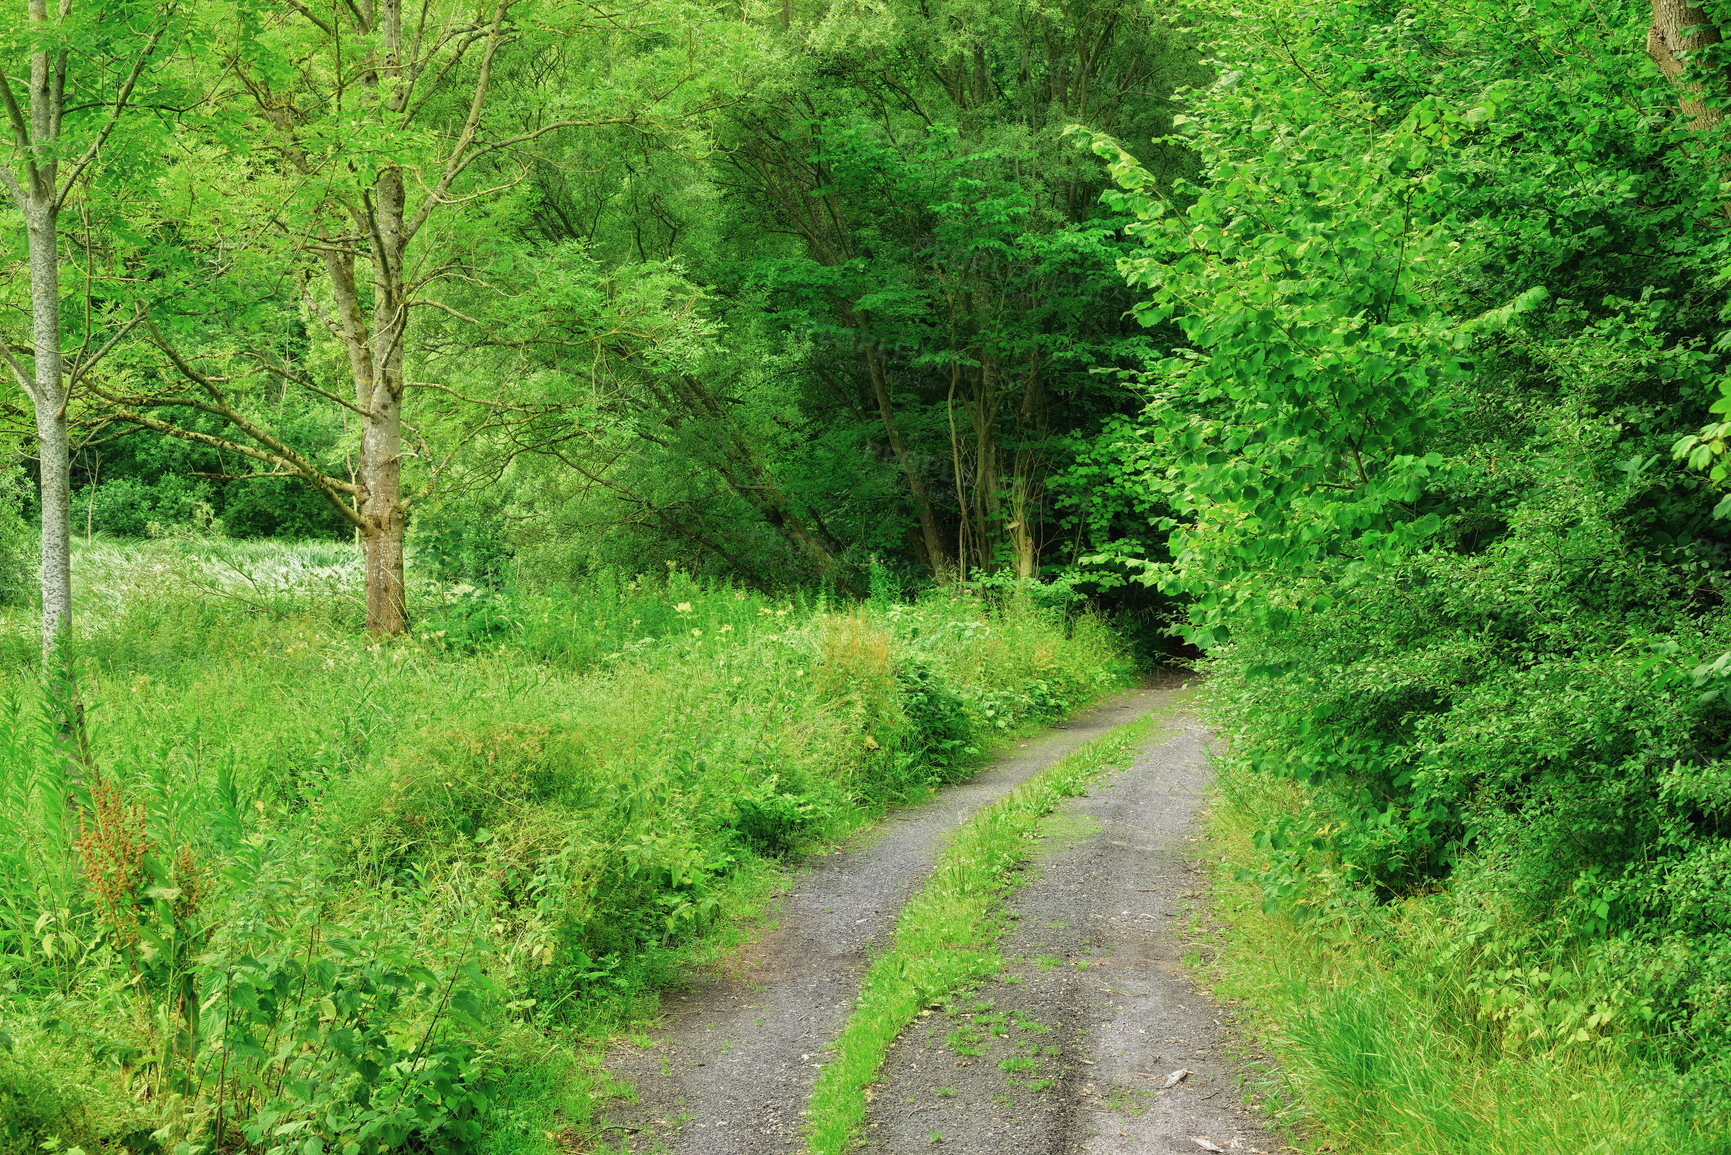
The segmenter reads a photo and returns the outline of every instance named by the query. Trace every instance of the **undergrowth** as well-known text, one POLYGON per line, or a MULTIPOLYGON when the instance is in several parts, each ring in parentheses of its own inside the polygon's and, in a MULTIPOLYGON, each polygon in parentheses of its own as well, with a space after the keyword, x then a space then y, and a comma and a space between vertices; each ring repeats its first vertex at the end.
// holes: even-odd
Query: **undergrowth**
POLYGON ((1216 997, 1232 1000, 1273 1063, 1261 1090, 1277 1122, 1298 1137, 1302 1149, 1409 1155, 1525 1155, 1539 1151, 1697 1153, 1730 1151, 1719 1111, 1688 1088, 1638 1037, 1604 1030, 1626 1006, 1585 951, 1555 953, 1542 969, 1501 963, 1500 933, 1478 912, 1439 889, 1382 904, 1350 882, 1316 835, 1327 833, 1304 786, 1222 759, 1206 828, 1214 910, 1222 927, 1221 949, 1206 966, 1216 997), (1295 848, 1309 854, 1303 872, 1290 870, 1295 848))
POLYGON ((1057 717, 1122 682, 1128 671, 1109 632, 1088 617, 1064 619, 1015 600, 933 595, 911 604, 832 605, 820 598, 779 599, 684 578, 601 574, 580 587, 540 591, 422 590, 415 638, 379 645, 355 633, 356 608, 328 594, 354 559, 339 546, 287 550, 170 540, 80 551, 82 630, 70 680, 39 675, 28 612, 0 617, 0 645, 14 657, 0 688, 0 1155, 49 1149, 194 1155, 210 1152, 555 1151, 560 1133, 580 1133, 607 1081, 594 1064, 594 1042, 654 1005, 654 990, 680 961, 722 942, 766 894, 776 863, 970 770, 994 738, 1057 717))
POLYGON ((866 1090, 876 1079, 890 1044, 923 1008, 999 970, 1004 961, 994 944, 1005 928, 998 900, 1012 870, 1033 851, 1041 820, 1065 798, 1075 796, 1106 771, 1122 768, 1162 718, 1151 713, 1086 744, 1037 774, 1004 797, 978 810, 959 830, 922 888, 899 912, 891 948, 871 964, 856 1005, 818 1078, 807 1108, 809 1155, 842 1155, 857 1139, 867 1111, 866 1090))

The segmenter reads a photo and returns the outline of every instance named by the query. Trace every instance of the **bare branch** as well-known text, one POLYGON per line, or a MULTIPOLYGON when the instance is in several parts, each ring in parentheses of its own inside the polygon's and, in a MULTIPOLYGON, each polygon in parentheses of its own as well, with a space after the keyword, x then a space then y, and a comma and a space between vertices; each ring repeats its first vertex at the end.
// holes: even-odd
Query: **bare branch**
POLYGON ((189 471, 187 475, 196 478, 227 481, 242 481, 275 478, 301 478, 300 474, 286 470, 277 470, 272 472, 260 473, 238 474, 198 471, 189 471))
POLYGON ((337 33, 335 28, 323 20, 299 0, 288 0, 288 4, 328 36, 336 37, 337 33))
MULTIPOLYGON (((186 429, 163 420, 122 407, 108 416, 110 420, 128 422, 168 436, 243 456, 279 468, 291 470, 291 475, 308 482, 336 509, 357 528, 366 529, 363 519, 340 494, 357 493, 358 487, 326 475, 316 469, 306 470, 296 468, 293 463, 258 449, 198 431, 186 429)), ((152 399, 152 404, 170 404, 159 399, 152 399)), ((203 405, 181 402, 202 409, 203 405)))
POLYGON ((498 0, 490 26, 470 108, 463 127, 452 149, 443 173, 413 218, 404 226, 403 235, 405 242, 417 234, 454 180, 472 161, 470 150, 480 123, 490 85, 494 60, 503 35, 503 23, 513 0, 498 0))
POLYGON ((19 184, 27 182, 34 186, 36 170, 30 142, 30 136, 23 113, 4 71, 0 69, 0 96, 3 100, 13 131, 14 143, 24 163, 23 182, 15 179, 10 169, 0 166, 9 189, 17 199, 21 211, 27 201, 19 184))
POLYGON ((370 411, 317 384, 309 378, 271 360, 258 351, 249 349, 242 353, 256 362, 267 371, 289 382, 297 385, 350 410, 363 418, 370 417, 370 411))
POLYGON ((138 325, 145 319, 142 310, 116 332, 93 354, 88 357, 80 357, 73 372, 69 375, 66 388, 69 395, 72 389, 85 374, 109 354, 117 344, 138 325))

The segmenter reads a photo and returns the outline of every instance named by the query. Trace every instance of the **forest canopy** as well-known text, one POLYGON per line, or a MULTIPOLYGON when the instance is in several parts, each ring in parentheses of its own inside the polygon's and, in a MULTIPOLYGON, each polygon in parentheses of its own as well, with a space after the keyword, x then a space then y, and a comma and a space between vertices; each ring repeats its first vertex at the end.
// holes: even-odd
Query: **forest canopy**
POLYGON ((1141 2, 1030 6, 595 6, 568 3, 406 4, 91 5, 62 21, 14 24, 13 53, 85 85, 75 115, 19 123, 13 162, 85 146, 90 156, 55 199, 57 289, 12 282, 18 323, 54 294, 68 351, 66 491, 42 468, 44 509, 93 533, 130 535, 217 520, 232 535, 358 534, 369 554, 369 627, 389 634, 407 626, 402 551, 412 535, 435 574, 497 580, 508 571, 559 581, 621 559, 734 575, 767 588, 815 579, 859 590, 872 559, 908 579, 1011 570, 1025 579, 1072 564, 1113 513, 1096 507, 1076 469, 1102 425, 1141 407, 1127 378, 1152 351, 1116 262, 1129 252, 1123 217, 1101 202, 1105 170, 1063 133, 1079 121, 1128 141, 1155 171, 1180 171, 1191 153, 1163 138, 1178 89, 1203 78, 1193 31, 1141 2))

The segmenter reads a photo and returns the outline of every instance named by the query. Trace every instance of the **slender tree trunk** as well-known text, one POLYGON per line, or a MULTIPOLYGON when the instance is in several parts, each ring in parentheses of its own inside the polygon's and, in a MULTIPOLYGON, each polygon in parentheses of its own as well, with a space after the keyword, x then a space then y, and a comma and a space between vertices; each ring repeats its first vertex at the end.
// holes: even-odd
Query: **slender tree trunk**
POLYGON ((364 531, 366 630, 380 636, 401 634, 408 628, 404 555, 407 514, 401 498, 401 393, 376 402, 364 430, 359 479, 364 492, 360 510, 367 525, 364 531))
POLYGON ((976 561, 981 568, 989 568, 995 561, 995 547, 1000 538, 998 532, 1004 523, 998 486, 999 476, 996 447, 993 392, 994 363, 989 356, 982 355, 978 379, 978 389, 972 415, 976 442, 976 492, 974 502, 978 523, 979 555, 976 561))
POLYGON ((70 524, 70 456, 61 347, 57 223, 53 205, 54 191, 50 185, 44 204, 41 189, 32 190, 34 203, 26 211, 32 301, 35 403, 40 473, 41 538, 42 642, 45 661, 51 659, 62 635, 71 629, 70 524))
MULTIPOLYGON (((401 479, 404 354, 408 325, 406 287, 401 270, 408 242, 404 230, 405 189, 401 170, 392 166, 380 172, 374 184, 373 322, 372 326, 374 375, 363 436, 360 477, 365 494, 361 508, 366 523, 366 629, 376 635, 396 635, 407 629, 404 545, 408 511, 403 500, 401 479)), ((394 67, 395 35, 399 30, 387 24, 387 67, 394 67)))
POLYGON ((886 373, 877 351, 868 346, 866 353, 868 368, 883 425, 893 452, 905 476, 916 507, 928 559, 935 575, 941 571, 945 558, 942 536, 917 462, 913 459, 895 419, 886 373))

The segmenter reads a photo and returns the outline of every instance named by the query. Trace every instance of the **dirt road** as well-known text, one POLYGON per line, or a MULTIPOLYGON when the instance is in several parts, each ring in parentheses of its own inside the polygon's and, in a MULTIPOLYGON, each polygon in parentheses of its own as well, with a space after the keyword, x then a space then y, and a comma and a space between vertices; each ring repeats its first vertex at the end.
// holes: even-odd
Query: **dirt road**
POLYGON ((1048 818, 1046 847, 1007 902, 1018 923, 1001 944, 1010 965, 987 987, 920 1021, 894 1047, 876 1088, 866 1134, 872 1151, 901 1154, 939 1150, 958 1155, 1138 1152, 1275 1151, 1278 1146, 1242 1102, 1233 1066, 1222 1057, 1230 1028, 1225 1015, 1197 990, 1181 960, 1191 918, 1203 916, 1203 879, 1190 860, 1197 812, 1206 780, 1206 733, 1180 714, 1170 730, 1149 742, 1132 766, 1048 818), (1188 1071, 1171 1088, 1165 1085, 1177 1071, 1188 1071))
MULTIPOLYGON (((979 997, 993 1006, 924 1018, 892 1051, 875 1098, 866 1140, 875 1150, 979 1152, 1207 1151, 1194 1136, 1228 1150, 1275 1149, 1241 1110, 1219 1051, 1224 1029, 1178 963, 1184 906, 1200 894, 1184 853, 1205 779, 1204 734, 1180 715, 1171 730, 1150 740, 1133 767, 1053 816, 1050 847, 1009 902, 1023 917, 1004 945, 1014 964, 979 997), (1179 1066, 1193 1071, 1168 1092, 1158 1087, 1179 1066)), ((841 1030, 871 952, 887 944, 897 911, 926 875, 948 832, 976 810, 1083 743, 1180 697, 1176 683, 1119 696, 1036 738, 926 805, 899 813, 799 875, 773 931, 722 969, 663 1001, 668 1016, 649 1047, 617 1046, 607 1058, 613 1072, 636 1085, 641 1101, 607 1112, 632 1151, 720 1154, 799 1151, 807 1098, 826 1047, 841 1030)))

